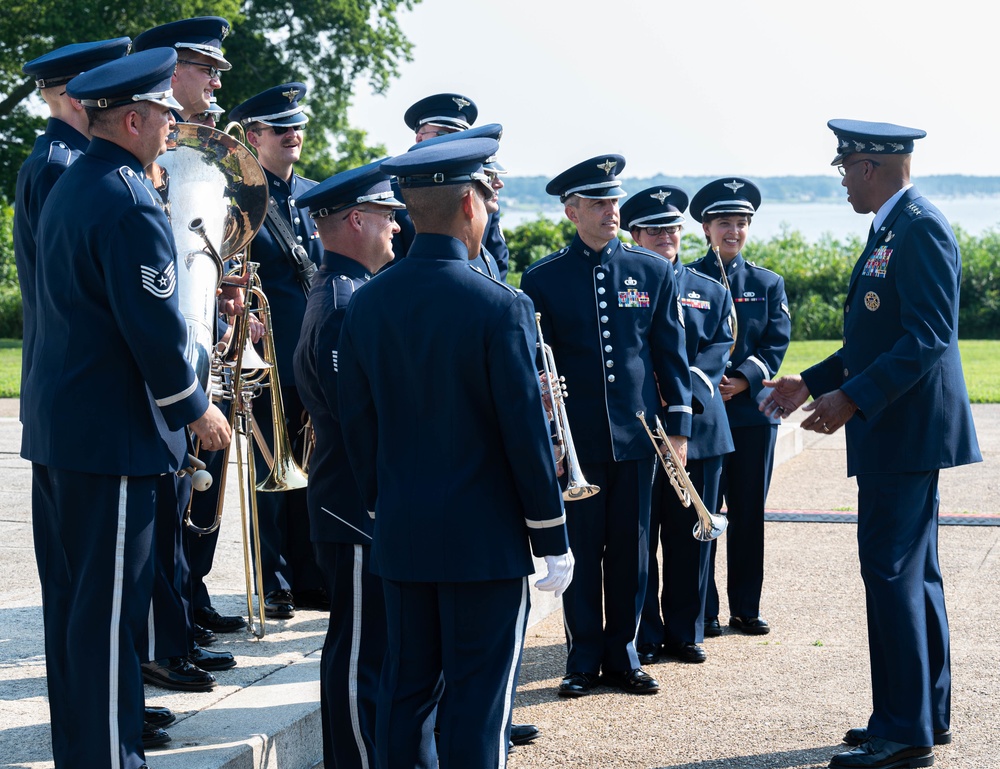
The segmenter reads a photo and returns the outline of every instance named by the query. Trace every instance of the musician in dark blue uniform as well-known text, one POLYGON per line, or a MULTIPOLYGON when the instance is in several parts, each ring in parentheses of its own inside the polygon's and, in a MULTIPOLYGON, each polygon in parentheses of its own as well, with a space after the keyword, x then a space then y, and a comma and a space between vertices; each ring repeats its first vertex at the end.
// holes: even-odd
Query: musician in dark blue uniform
MULTIPOLYGON (((686 470, 709 513, 716 514, 723 455, 733 451, 732 437, 719 388, 733 343, 731 316, 733 306, 731 296, 721 283, 680 263, 678 253, 688 196, 679 188, 661 184, 634 194, 621 206, 621 221, 637 244, 671 261, 684 315, 685 336, 693 393, 704 410, 693 417, 691 437, 688 442, 686 470)), ((649 577, 637 642, 641 661, 654 662, 660 654, 697 664, 707 659, 702 645, 705 603, 707 597, 711 544, 692 537, 696 516, 692 507, 684 507, 659 464, 655 473, 649 537, 649 577), (663 581, 662 600, 656 554, 659 544, 663 549, 663 581)))
POLYGON ((298 199, 298 205, 308 209, 316 223, 325 251, 311 290, 294 361, 297 386, 315 431, 315 446, 310 457, 310 482, 307 493, 312 542, 331 602, 330 620, 321 660, 321 691, 324 764, 343 768, 375 766, 375 717, 379 678, 387 647, 382 581, 370 570, 373 522, 363 501, 348 461, 340 426, 337 387, 338 340, 344 316, 355 290, 364 285, 392 257, 392 236, 398 229, 394 214, 404 206, 392 196, 389 179, 377 162, 333 176, 298 199))
MULTIPOLYGON (((689 266, 729 286, 736 311, 738 329, 735 344, 720 386, 735 449, 724 457, 720 494, 725 499, 729 523, 727 534, 727 590, 731 628, 745 634, 760 635, 770 632, 769 623, 759 614, 764 572, 764 508, 771 476, 778 420, 758 412, 758 404, 765 395, 763 380, 772 378, 779 368, 790 339, 791 322, 782 276, 745 260, 742 254, 753 215, 760 206, 761 197, 757 186, 745 179, 728 177, 711 182, 696 193, 690 204, 691 217, 702 224, 709 247, 707 255, 689 266)), ((719 596, 714 577, 714 565, 717 543, 712 543, 712 561, 706 610, 706 635, 719 635, 719 596)))
POLYGON ((481 164, 498 150, 497 141, 480 138, 418 150, 382 163, 382 169, 397 176, 418 233, 408 258, 354 292, 340 335, 338 397, 346 450, 366 508, 374 518, 372 568, 384 581, 389 646, 378 699, 376 752, 380 768, 435 766, 469 769, 506 765, 511 690, 515 687, 529 604, 527 575, 533 572, 531 552, 546 559, 549 574, 535 586, 561 593, 573 575, 561 497, 535 363, 536 337, 533 306, 524 294, 475 270, 470 263, 479 249, 487 216, 485 201, 493 194, 481 164), (435 724, 441 733, 435 749, 435 724))
MULTIPOLYGON (((488 136, 499 141, 502 128, 498 123, 472 129, 478 114, 478 108, 472 100, 462 95, 453 93, 442 93, 428 96, 410 106, 404 115, 404 122, 414 132, 416 145, 472 130, 474 136, 488 136)), ((500 209, 498 200, 490 204, 488 224, 483 236, 483 251, 480 256, 490 274, 504 281, 508 271, 509 253, 500 224, 500 209)), ((394 238, 395 263, 406 256, 415 233, 408 214, 404 211, 397 218, 401 229, 394 238)), ((483 165, 488 172, 505 173, 504 169, 494 160, 483 165)), ((498 191, 504 185, 494 173, 493 186, 498 191)))
POLYGON ((939 470, 981 461, 958 348, 958 325, 961 255, 948 220, 909 182, 913 143, 927 132, 892 124, 832 119, 828 124, 838 139, 836 164, 855 212, 876 214, 867 243, 852 272, 844 308, 843 348, 798 376, 782 377, 761 407, 766 414, 786 416, 812 396, 802 428, 828 434, 846 425, 848 474, 857 477, 859 554, 866 595, 873 703, 868 725, 849 730, 843 741, 858 748, 832 757, 830 767, 925 767, 933 765, 932 745, 950 743, 951 689, 949 633, 938 550, 939 470))
POLYGON ((42 583, 53 750, 56 767, 142 767, 143 693, 139 644, 149 618, 152 578, 153 523, 160 477, 186 465, 185 424, 210 446, 225 446, 230 438, 228 422, 206 397, 184 355, 186 335, 175 292, 175 250, 167 219, 144 183, 144 168, 164 150, 175 104, 169 86, 177 54, 163 49, 121 58, 80 75, 67 85, 68 94, 86 106, 93 138, 86 151, 56 182, 44 206, 38 228, 37 315, 34 362, 25 385, 23 457, 33 462, 33 517, 37 563, 42 583))
POLYGON ((18 172, 15 196, 13 236, 15 259, 22 300, 23 320, 22 368, 21 375, 22 390, 30 369, 35 329, 35 278, 38 225, 43 204, 56 180, 86 148, 90 139, 88 122, 83 106, 66 93, 66 83, 82 72, 126 55, 131 39, 123 37, 104 41, 73 44, 61 47, 24 64, 23 72, 34 79, 49 112, 45 131, 37 138, 30 154, 18 172))
POLYGON ((618 199, 625 195, 616 176, 626 164, 620 155, 605 155, 579 163, 550 181, 545 191, 559 197, 578 232, 570 246, 533 264, 523 275, 522 286, 541 315, 543 334, 568 385, 567 413, 583 475, 602 491, 588 498, 574 501, 568 525, 571 546, 577 560, 577 576, 563 600, 568 647, 567 673, 559 688, 560 696, 578 697, 594 689, 603 670, 603 682, 633 693, 656 693, 659 683, 641 669, 634 643, 647 583, 650 494, 655 452, 636 413, 643 410, 648 420, 663 413, 666 430, 682 455, 691 429, 692 393, 673 267, 665 258, 620 242, 618 199))
MULTIPOLYGON (((266 90, 232 109, 229 117, 244 126, 248 144, 254 148, 268 180, 269 208, 265 222, 251 244, 249 260, 259 263, 258 276, 270 306, 271 331, 277 364, 286 431, 296 456, 301 459, 306 415, 296 385, 293 357, 300 333, 310 282, 324 251, 315 224, 296 200, 317 185, 292 170, 301 154, 307 117, 300 102, 306 93, 306 85, 292 81, 266 90)), ((256 497, 260 522, 262 568, 266 616, 282 619, 294 616, 295 607, 328 610, 328 598, 311 547, 305 489, 277 492, 258 492, 256 497)), ((274 447, 271 397, 266 394, 253 400, 254 415, 268 446, 274 447)), ((260 453, 256 453, 258 478, 265 479, 270 472, 260 453)))

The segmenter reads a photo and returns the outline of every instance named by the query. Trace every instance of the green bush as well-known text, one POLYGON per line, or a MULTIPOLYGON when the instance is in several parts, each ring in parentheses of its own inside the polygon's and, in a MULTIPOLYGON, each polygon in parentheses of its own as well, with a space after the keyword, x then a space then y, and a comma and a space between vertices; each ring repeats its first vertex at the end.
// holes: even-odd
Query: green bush
POLYGON ((16 286, 0 286, 0 337, 19 339, 23 337, 23 322, 22 303, 20 291, 16 286))

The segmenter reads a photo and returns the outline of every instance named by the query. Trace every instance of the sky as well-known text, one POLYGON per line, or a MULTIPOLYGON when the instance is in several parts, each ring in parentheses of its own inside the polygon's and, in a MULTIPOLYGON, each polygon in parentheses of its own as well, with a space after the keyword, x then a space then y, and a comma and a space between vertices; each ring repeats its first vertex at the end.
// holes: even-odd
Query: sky
POLYGON ((480 109, 478 123, 503 123, 500 159, 512 175, 553 175, 593 156, 615 152, 627 158, 623 177, 711 175, 771 176, 832 174, 836 142, 826 123, 831 117, 883 121, 924 129, 929 135, 915 145, 912 177, 941 174, 1000 175, 1000 110, 996 85, 999 8, 995 3, 862 0, 742 0, 426 0, 397 16, 414 54, 384 95, 372 95, 368 83, 357 83, 350 121, 393 154, 405 151, 413 140, 401 117, 410 104, 432 93, 455 92, 471 97, 480 109))

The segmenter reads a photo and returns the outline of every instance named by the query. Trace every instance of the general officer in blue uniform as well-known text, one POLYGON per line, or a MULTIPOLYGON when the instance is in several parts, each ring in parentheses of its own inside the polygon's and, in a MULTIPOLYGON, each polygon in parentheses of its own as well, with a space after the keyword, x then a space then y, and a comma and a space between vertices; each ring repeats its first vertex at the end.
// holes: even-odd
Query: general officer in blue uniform
MULTIPOLYGON (((251 243, 250 259, 260 265, 257 273, 270 306, 271 328, 287 433, 296 456, 301 458, 305 413, 296 384, 293 357, 300 334, 310 282, 324 251, 314 222, 297 200, 317 184, 294 173, 294 165, 300 158, 308 118, 300 102, 308 92, 304 83, 290 82, 267 89, 230 110, 230 118, 245 127, 247 142, 255 149, 268 181, 269 208, 265 222, 251 243)), ((312 550, 305 489, 280 492, 258 492, 257 497, 266 616, 280 619, 293 617, 296 606, 325 610, 330 606, 312 550)), ((254 410, 263 438, 273 447, 271 399, 265 396, 254 400, 254 410)), ((263 479, 271 472, 258 452, 256 473, 263 479)))
MULTIPOLYGON (((733 451, 731 433, 719 388, 734 340, 731 326, 732 298, 722 283, 679 263, 678 252, 688 197, 681 188, 661 184, 633 194, 621 207, 621 223, 637 244, 671 261, 684 315, 686 347, 694 396, 705 410, 693 417, 692 433, 688 443, 686 468, 698 493, 711 514, 716 514, 723 455, 733 451)), ((700 541, 691 535, 696 518, 692 508, 683 506, 661 467, 657 466, 654 481, 649 543, 649 578, 637 640, 641 661, 652 662, 661 654, 692 663, 701 663, 707 658, 702 646, 705 604, 709 579, 711 543, 700 541), (656 548, 663 544, 663 588, 661 600, 656 548)))
MULTIPOLYGON (((416 144, 472 131, 472 136, 487 136, 499 140, 503 129, 498 123, 472 129, 478 115, 478 108, 472 100, 465 96, 453 93, 442 93, 428 96, 411 105, 404 115, 404 122, 414 132, 416 144)), ((500 209, 498 200, 490 204, 490 216, 483 238, 484 251, 480 258, 487 263, 490 274, 504 281, 508 272, 509 254, 500 223, 500 209)), ((406 256, 415 234, 408 214, 404 211, 398 217, 401 230, 394 238, 395 263, 406 256)), ((506 173, 504 169, 494 160, 483 164, 487 172, 506 173)), ((494 189, 502 188, 502 180, 497 187, 498 177, 494 176, 494 189)))
POLYGON ((491 192, 482 163, 498 149, 496 140, 472 139, 404 154, 382 164, 382 169, 397 176, 418 233, 408 258, 354 292, 340 335, 338 399, 346 449, 366 508, 374 518, 372 569, 383 579, 389 647, 377 704, 377 765, 385 769, 417 766, 472 769, 506 766, 511 691, 515 687, 529 604, 527 575, 533 573, 532 552, 545 558, 549 573, 535 586, 561 593, 573 575, 561 497, 535 363, 536 337, 533 306, 524 294, 475 270, 469 263, 479 250, 491 192), (435 749, 435 724, 441 733, 435 749))
POLYGON ((331 602, 330 620, 321 660, 321 691, 324 764, 344 769, 375 766, 375 725, 378 684, 387 646, 384 597, 381 580, 370 570, 373 525, 349 465, 340 426, 338 399, 338 339, 351 296, 393 257, 392 236, 398 229, 394 216, 404 205, 393 196, 388 175, 379 170, 380 161, 330 177, 298 199, 298 205, 307 208, 316 223, 325 251, 311 290, 294 361, 299 392, 312 421, 316 441, 310 460, 310 482, 307 493, 312 542, 331 602))
POLYGON ((682 454, 691 431, 692 392, 673 266, 665 258, 619 242, 618 198, 625 196, 617 176, 626 164, 621 155, 604 155, 579 163, 550 181, 545 191, 559 197, 578 232, 569 246, 535 263, 523 274, 522 286, 541 315, 543 334, 568 385, 566 409, 583 475, 602 490, 596 495, 575 502, 568 524, 570 543, 578 563, 576 577, 563 600, 568 644, 567 673, 559 688, 559 695, 573 697, 588 694, 597 684, 602 670, 604 683, 635 693, 656 693, 659 683, 641 669, 634 643, 647 583, 650 494, 655 452, 636 414, 642 410, 648 419, 663 412, 666 429, 682 454))
POLYGON ((42 583, 53 750, 56 767, 143 767, 143 694, 139 642, 148 621, 152 586, 153 525, 160 476, 185 464, 185 424, 210 446, 225 446, 229 439, 228 421, 209 403, 184 355, 186 336, 175 293, 175 250, 167 219, 144 183, 144 168, 164 151, 174 103, 169 85, 177 54, 162 48, 119 59, 82 74, 67 85, 68 94, 86 106, 94 140, 52 188, 39 221, 37 292, 39 303, 33 364, 25 387, 23 456, 33 463, 33 516, 37 562, 42 583))
MULTIPOLYGON (((689 266, 729 286, 736 311, 737 337, 719 390, 723 396, 735 451, 724 456, 720 495, 725 498, 729 522, 727 533, 727 589, 731 628, 749 635, 767 634, 771 628, 759 611, 764 572, 764 508, 771 476, 778 420, 758 412, 758 405, 766 394, 763 382, 776 375, 790 340, 791 320, 782 276, 746 261, 742 254, 752 217, 762 202, 758 187, 746 179, 726 177, 707 184, 691 200, 690 213, 703 227, 709 247, 707 255, 689 266)), ((714 578, 714 565, 717 543, 712 543, 712 562, 706 610, 706 635, 719 635, 719 597, 714 578)))
POLYGON ((939 470, 981 461, 958 348, 958 318, 962 257, 947 219, 909 182, 913 142, 927 135, 925 131, 891 124, 832 119, 828 124, 838 138, 836 165, 855 212, 876 214, 867 243, 852 272, 844 308, 843 348, 798 376, 782 377, 760 407, 766 414, 786 416, 812 396, 802 428, 828 434, 846 425, 848 474, 857 477, 859 557, 866 593, 873 704, 867 727, 849 729, 843 741, 858 748, 832 757, 830 767, 924 767, 933 765, 932 744, 950 743, 951 680, 948 626, 938 551, 939 470))
POLYGON ((24 64, 22 71, 33 78, 49 111, 49 118, 44 132, 37 138, 30 154, 18 172, 15 195, 13 235, 15 258, 23 308, 22 391, 30 369, 35 329, 35 278, 38 225, 43 204, 56 180, 87 147, 90 140, 88 121, 83 106, 67 94, 65 86, 74 77, 84 71, 125 56, 131 41, 127 36, 114 39, 63 46, 24 64))

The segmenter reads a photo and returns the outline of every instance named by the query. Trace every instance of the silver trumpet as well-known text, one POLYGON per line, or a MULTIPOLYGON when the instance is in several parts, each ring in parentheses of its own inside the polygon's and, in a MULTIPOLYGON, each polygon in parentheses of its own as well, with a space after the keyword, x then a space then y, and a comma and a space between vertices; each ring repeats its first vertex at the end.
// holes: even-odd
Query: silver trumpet
POLYGON ((698 541, 707 542, 717 538, 728 528, 728 518, 724 515, 710 513, 697 492, 681 462, 680 458, 668 438, 659 416, 655 416, 655 430, 651 429, 647 423, 643 411, 639 411, 635 413, 645 429, 663 466, 669 480, 684 507, 689 507, 693 505, 698 519, 693 529, 693 535, 698 541))
POLYGON ((577 458, 565 408, 566 389, 564 377, 560 377, 556 368, 552 349, 544 341, 541 325, 541 313, 535 313, 538 338, 538 346, 541 351, 543 371, 552 402, 555 431, 556 463, 565 462, 568 484, 562 495, 565 501, 573 501, 586 498, 596 494, 600 491, 600 487, 589 483, 583 475, 577 458))

